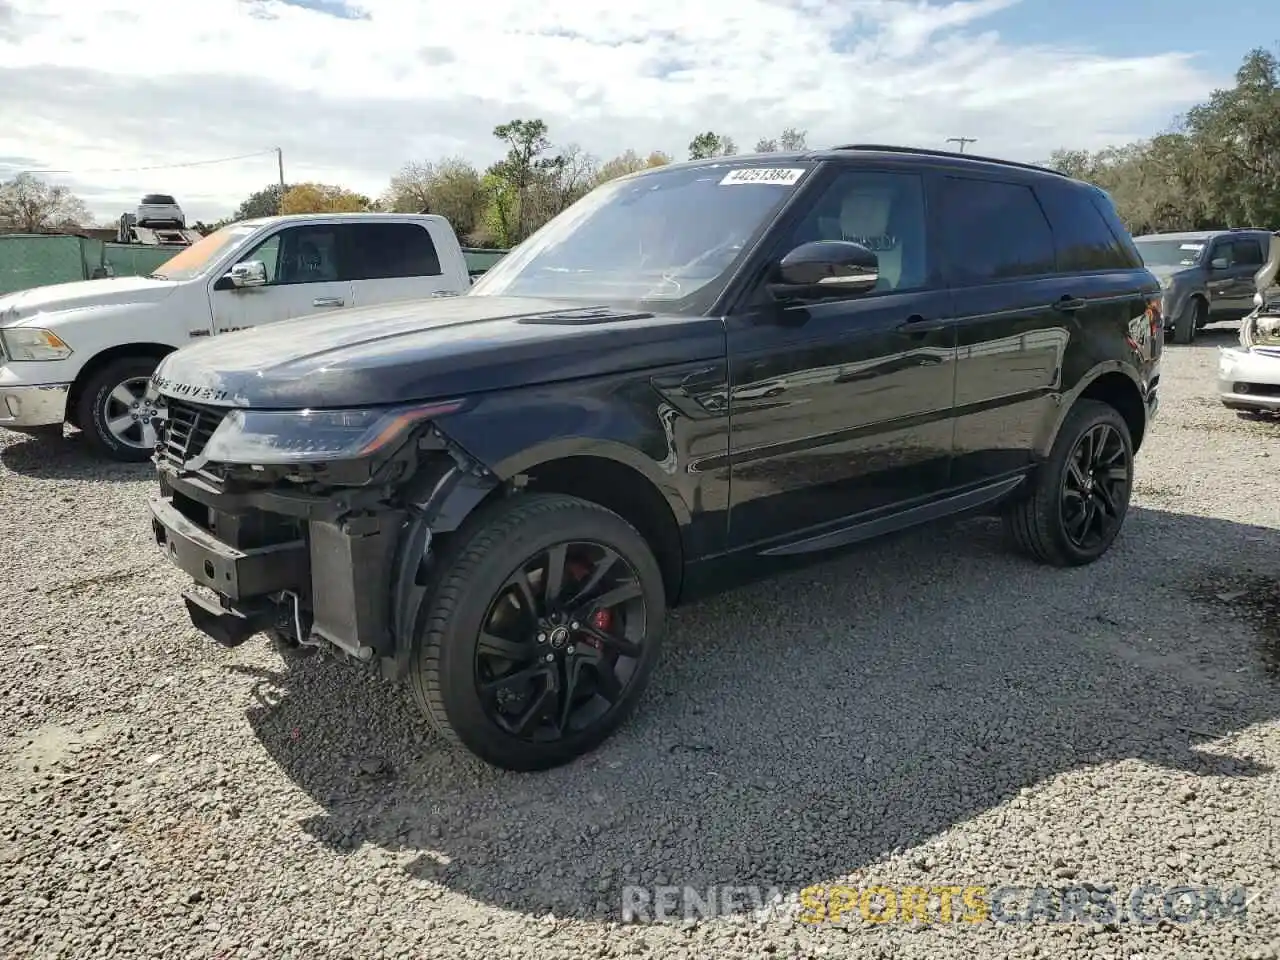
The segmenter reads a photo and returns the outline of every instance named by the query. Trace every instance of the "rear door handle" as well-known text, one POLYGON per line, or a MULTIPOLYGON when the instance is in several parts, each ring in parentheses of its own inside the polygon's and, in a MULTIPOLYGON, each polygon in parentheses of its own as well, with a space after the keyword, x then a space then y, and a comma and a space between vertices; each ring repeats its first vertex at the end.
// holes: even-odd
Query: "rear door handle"
POLYGON ((913 315, 898 325, 897 330, 903 333, 924 333, 943 329, 952 322, 948 319, 927 319, 919 315, 913 315))
POLYGON ((1053 308, 1058 311, 1068 313, 1078 311, 1082 309, 1086 306, 1086 301, 1082 299, 1068 296, 1063 296, 1053 304, 1053 308))
POLYGON ((330 298, 318 298, 313 300, 313 307, 340 307, 344 306, 344 298, 332 297, 330 298))

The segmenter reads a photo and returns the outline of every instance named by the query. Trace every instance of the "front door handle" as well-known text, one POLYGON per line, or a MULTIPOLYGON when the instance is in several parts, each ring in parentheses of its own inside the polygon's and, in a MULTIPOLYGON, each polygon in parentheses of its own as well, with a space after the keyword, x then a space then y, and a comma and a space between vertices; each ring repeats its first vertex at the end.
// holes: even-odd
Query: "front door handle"
POLYGON ((339 297, 332 297, 328 298, 318 298, 313 300, 313 307, 340 307, 344 306, 344 299, 339 297))
POLYGON ((919 315, 913 315, 898 325, 897 330, 903 333, 925 333, 940 330, 947 326, 951 321, 944 319, 927 319, 919 315))
POLYGON ((1058 311, 1068 313, 1079 311, 1086 306, 1086 301, 1080 298, 1076 298, 1068 296, 1063 296, 1053 304, 1053 308, 1058 311))

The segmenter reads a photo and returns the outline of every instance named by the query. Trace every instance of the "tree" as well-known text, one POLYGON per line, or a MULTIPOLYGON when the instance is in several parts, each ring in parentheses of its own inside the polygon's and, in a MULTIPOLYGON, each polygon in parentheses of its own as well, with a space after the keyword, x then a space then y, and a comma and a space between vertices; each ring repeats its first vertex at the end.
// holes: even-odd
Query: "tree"
POLYGON ((761 153, 776 152, 780 151, 791 152, 803 151, 807 149, 807 131, 801 131, 794 128, 786 128, 778 138, 762 138, 757 141, 754 152, 761 153))
POLYGON ((54 186, 28 173, 23 173, 0 185, 0 225, 7 229, 30 233, 74 230, 90 225, 92 220, 85 203, 65 186, 54 186))
POLYGON ((280 202, 282 194, 291 188, 286 184, 283 188, 277 182, 255 192, 245 199, 237 208, 233 214, 231 220, 236 221, 261 218, 280 214, 280 202))
POLYGON ((701 159, 733 155, 737 153, 736 145, 732 138, 709 131, 696 135, 688 145, 690 159, 701 159))
POLYGON ((662 152, 654 151, 646 157, 641 157, 633 150, 629 149, 601 165, 596 172, 594 181, 596 185, 645 169, 661 166, 671 162, 671 158, 662 152))
POLYGON ((1074 177, 1093 182, 1110 193, 1125 224, 1134 233, 1217 228, 1243 224, 1274 229, 1280 225, 1280 63, 1274 55, 1257 48, 1244 56, 1233 87, 1216 91, 1165 132, 1149 139, 1096 151, 1056 150, 1048 164, 1074 177))
POLYGON ((393 212, 432 213, 447 218, 460 238, 470 238, 481 224, 487 200, 481 174, 465 159, 454 157, 435 162, 410 162, 394 175, 382 201, 385 208, 393 212))
POLYGON ((314 183, 303 183, 291 187, 284 195, 280 204, 280 214, 359 212, 369 211, 373 205, 369 198, 339 186, 314 183))

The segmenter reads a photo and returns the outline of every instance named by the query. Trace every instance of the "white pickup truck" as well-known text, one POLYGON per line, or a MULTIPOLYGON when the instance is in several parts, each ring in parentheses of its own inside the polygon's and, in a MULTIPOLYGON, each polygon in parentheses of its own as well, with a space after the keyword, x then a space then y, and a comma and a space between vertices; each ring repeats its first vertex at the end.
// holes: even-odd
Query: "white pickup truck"
POLYGON ((231 224, 187 247, 147 277, 119 277, 45 286, 0 296, 0 427, 28 433, 61 432, 64 422, 78 427, 95 450, 118 461, 144 461, 154 452, 155 432, 144 395, 147 382, 160 358, 194 339, 346 307, 465 293, 471 282, 462 248, 449 222, 439 215, 353 214, 275 216, 231 224))

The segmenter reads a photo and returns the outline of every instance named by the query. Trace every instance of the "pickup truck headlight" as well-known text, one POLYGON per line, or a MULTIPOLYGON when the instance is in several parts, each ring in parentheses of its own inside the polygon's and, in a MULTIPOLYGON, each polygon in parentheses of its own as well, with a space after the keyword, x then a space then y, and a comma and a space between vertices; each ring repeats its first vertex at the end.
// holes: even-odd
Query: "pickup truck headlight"
POLYGON ((0 328, 0 338, 3 342, 4 353, 11 361, 39 361, 64 360, 72 354, 71 348, 53 332, 42 328, 18 327, 0 328))
POLYGON ((462 400, 421 405, 368 409, 280 411, 232 410, 216 428, 202 454, 209 462, 244 465, 262 465, 355 460, 370 456, 393 443, 413 426, 431 418, 454 412, 464 404, 462 400))

